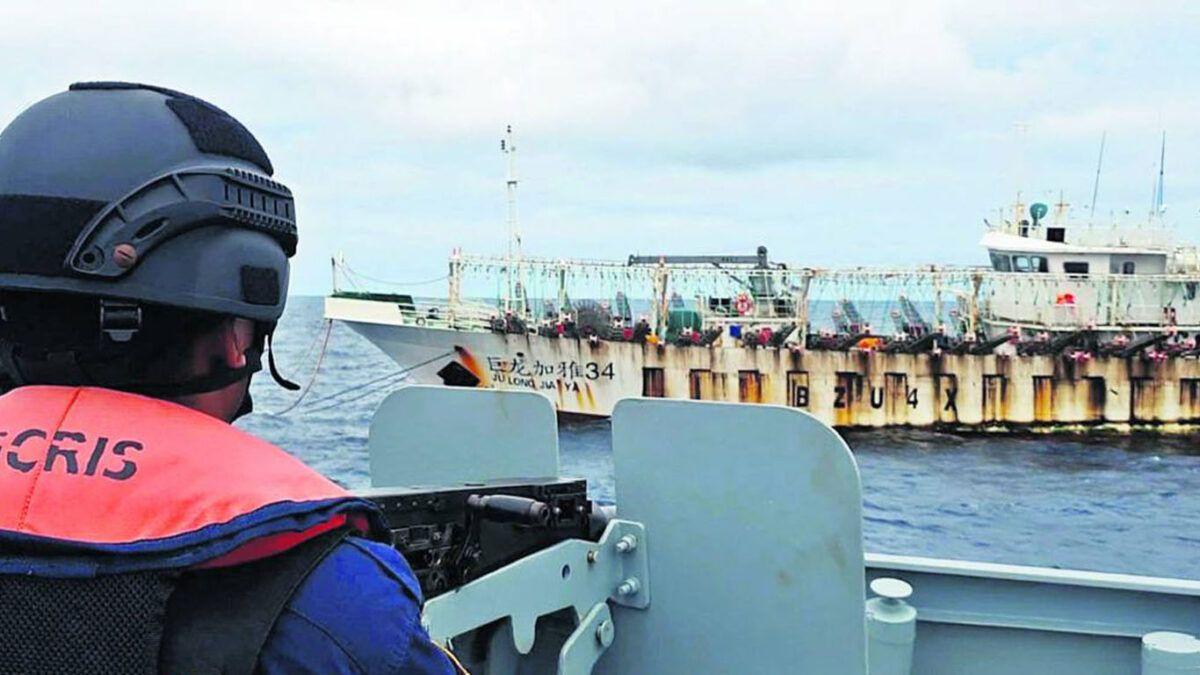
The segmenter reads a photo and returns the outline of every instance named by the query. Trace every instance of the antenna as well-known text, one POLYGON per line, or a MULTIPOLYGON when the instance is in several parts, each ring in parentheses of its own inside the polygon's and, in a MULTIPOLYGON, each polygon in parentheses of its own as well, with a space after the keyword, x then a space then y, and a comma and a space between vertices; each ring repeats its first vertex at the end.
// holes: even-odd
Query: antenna
POLYGON ((1164 173, 1165 151, 1165 129, 1162 133, 1162 138, 1160 152, 1160 162, 1158 175, 1153 197, 1151 216, 1161 214, 1163 207, 1164 173))
POLYGON ((1106 139, 1106 129, 1102 134, 1095 178, 1091 203, 1089 218, 1089 224, 1094 225, 1094 216, 1098 194, 1098 191, 1106 139))

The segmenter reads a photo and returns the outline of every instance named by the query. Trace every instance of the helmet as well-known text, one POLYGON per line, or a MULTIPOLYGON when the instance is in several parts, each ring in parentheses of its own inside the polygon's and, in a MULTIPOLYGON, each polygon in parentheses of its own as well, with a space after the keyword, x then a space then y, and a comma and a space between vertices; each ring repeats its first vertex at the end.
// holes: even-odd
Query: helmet
POLYGON ((127 82, 74 83, 69 90, 41 101, 22 113, 0 135, 0 290, 56 291, 213 312, 273 322, 282 314, 288 278, 288 259, 295 251, 297 236, 291 191, 271 178, 273 167, 258 141, 237 120, 205 101, 167 89, 127 82))
MULTIPOLYGON (((98 301, 99 327, 110 342, 128 342, 139 331, 144 306, 248 318, 260 323, 268 337, 285 304, 290 259, 298 241, 291 190, 271 179, 273 167, 261 145, 243 125, 219 108, 192 96, 161 87, 123 82, 76 83, 22 112, 0 135, 0 311, 5 293, 49 293, 92 297, 98 301)), ((5 358, 5 369, 12 371, 12 358, 5 358)))

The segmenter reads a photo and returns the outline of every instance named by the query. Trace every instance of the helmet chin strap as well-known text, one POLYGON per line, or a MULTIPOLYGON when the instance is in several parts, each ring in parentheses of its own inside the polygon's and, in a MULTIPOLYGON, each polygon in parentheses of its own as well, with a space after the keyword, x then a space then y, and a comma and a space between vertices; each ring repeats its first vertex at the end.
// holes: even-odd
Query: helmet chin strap
POLYGON ((214 358, 207 373, 182 380, 169 382, 150 382, 128 379, 129 363, 124 359, 102 362, 83 363, 75 351, 50 353, 41 358, 23 358, 10 347, 0 350, 0 358, 8 363, 5 371, 20 374, 20 381, 13 384, 41 383, 74 386, 99 386, 159 398, 172 398, 218 391, 245 379, 247 388, 235 418, 248 414, 254 409, 248 383, 253 374, 262 370, 262 344, 265 337, 268 367, 273 379, 282 387, 290 391, 299 390, 299 385, 283 377, 275 362, 272 346, 273 324, 261 324, 254 345, 245 351, 245 365, 232 369, 221 358, 214 358))
MULTIPOLYGON (((290 391, 299 390, 299 385, 283 377, 280 373, 275 362, 272 341, 274 326, 270 326, 265 332, 265 338, 267 349, 269 371, 277 384, 290 391)), ((248 375, 245 393, 240 406, 233 416, 232 421, 249 414, 253 412, 253 403, 248 375)), ((258 362, 258 369, 261 369, 261 356, 256 350, 254 356, 258 362)), ((249 365, 250 359, 248 352, 247 362, 249 365)))
MULTIPOLYGON (((152 396, 179 396, 205 393, 222 389, 243 379, 249 379, 253 374, 262 370, 262 350, 256 346, 245 350, 246 364, 238 368, 231 368, 219 359, 214 359, 207 374, 178 382, 158 384, 141 384, 133 383, 120 389, 152 396)), ((268 368, 275 382, 285 389, 292 391, 300 389, 299 385, 285 378, 279 371, 273 355, 272 337, 274 326, 264 327, 261 333, 265 338, 268 368)), ((240 414, 248 414, 250 394, 248 388, 243 407, 248 409, 240 414)))
POLYGON ((240 418, 253 412, 253 406, 252 395, 250 389, 250 383, 247 379, 246 388, 241 403, 238 409, 234 414, 231 422, 240 418))
POLYGON ((245 351, 246 365, 236 368, 230 368, 219 359, 214 358, 207 374, 175 382, 153 383, 128 382, 109 386, 122 390, 154 397, 174 397, 207 393, 219 390, 251 376, 262 369, 261 354, 256 348, 245 351))
POLYGON ((281 375, 276 365, 273 353, 272 339, 274 330, 273 327, 265 333, 269 370, 273 378, 280 386, 289 391, 296 391, 300 389, 300 385, 285 378, 281 375))
MULTIPOLYGON (((299 385, 287 379, 280 374, 275 362, 272 341, 273 327, 265 332, 269 371, 276 383, 285 389, 292 391, 300 389, 299 385)), ((245 392, 240 406, 233 416, 233 421, 253 412, 253 401, 248 377, 245 392)), ((259 369, 261 369, 261 357, 256 351, 255 355, 259 362, 259 369)), ((247 361, 249 365, 250 360, 248 355, 247 361)))

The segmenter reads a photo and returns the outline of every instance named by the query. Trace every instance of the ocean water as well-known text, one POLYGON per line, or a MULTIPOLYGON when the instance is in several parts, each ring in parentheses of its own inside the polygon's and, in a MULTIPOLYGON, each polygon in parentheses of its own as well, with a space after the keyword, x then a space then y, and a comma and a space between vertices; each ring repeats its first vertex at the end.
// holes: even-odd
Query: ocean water
MULTIPOLYGON (((844 433, 858 463, 863 482, 866 550, 876 552, 1200 579, 1200 437, 1140 435, 1128 436, 972 436, 913 430, 844 433)), ((237 424, 283 447, 348 489, 368 486, 366 443, 369 420, 377 404, 397 385, 388 380, 368 387, 363 384, 400 369, 387 357, 343 325, 334 324, 317 379, 303 405, 284 415, 275 415, 295 400, 297 394, 278 388, 267 374, 259 374, 253 385, 256 412, 237 424)), ((611 452, 607 420, 564 423, 559 429, 563 472, 588 479, 594 498, 613 499, 611 452)), ((281 323, 275 341, 278 363, 286 375, 301 383, 308 382, 325 331, 321 297, 294 297, 281 323)))

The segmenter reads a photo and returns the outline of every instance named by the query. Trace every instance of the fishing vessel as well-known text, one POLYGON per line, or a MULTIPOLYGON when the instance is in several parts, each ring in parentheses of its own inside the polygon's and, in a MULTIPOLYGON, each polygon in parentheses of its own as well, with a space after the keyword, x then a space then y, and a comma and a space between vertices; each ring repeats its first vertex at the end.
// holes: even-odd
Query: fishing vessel
POLYGON ((447 298, 433 300, 371 291, 342 259, 334 262, 335 292, 326 300, 326 316, 345 322, 391 356, 416 383, 389 394, 372 419, 368 445, 372 487, 359 493, 377 503, 427 597, 422 620, 433 639, 451 648, 473 673, 818 673, 822 675, 1023 675, 1027 673, 1164 675, 1200 670, 1199 584, 1195 581, 864 552, 861 482, 852 452, 830 425, 1038 426, 1178 424, 1197 419, 1196 284, 1200 279, 1193 251, 1163 237, 1162 212, 1129 227, 1072 222, 1067 208, 1017 205, 983 233, 990 266, 827 270, 775 262, 764 247, 749 256, 632 256, 624 262, 525 258, 514 235, 504 257, 450 255, 447 298), (555 413, 611 414, 615 506, 594 503, 585 481, 560 476, 555 413))
POLYGON ((764 246, 751 255, 633 255, 624 261, 556 260, 523 256, 515 222, 515 188, 509 139, 509 247, 504 257, 475 256, 456 250, 449 256, 446 297, 436 300, 376 291, 342 259, 333 260, 334 293, 326 299, 326 317, 344 322, 397 362, 415 382, 536 391, 551 399, 559 413, 608 416, 619 398, 637 396, 781 404, 802 409, 838 427, 933 426, 979 429, 1186 428, 1200 421, 1200 299, 1200 253, 1176 238, 1162 206, 1161 178, 1148 214, 1075 215, 1069 204, 1017 203, 982 221, 988 265, 823 269, 773 261, 764 246))

